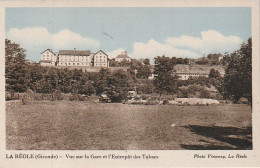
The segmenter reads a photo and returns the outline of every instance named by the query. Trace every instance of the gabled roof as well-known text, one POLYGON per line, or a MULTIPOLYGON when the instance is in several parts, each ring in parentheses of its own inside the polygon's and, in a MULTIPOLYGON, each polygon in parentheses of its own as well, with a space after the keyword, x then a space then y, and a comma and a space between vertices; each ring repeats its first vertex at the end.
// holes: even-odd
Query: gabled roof
POLYGON ((49 51, 55 55, 56 55, 51 49, 47 49, 45 50, 40 54, 42 54, 46 51, 48 50, 49 51))
POLYGON ((93 56, 100 52, 104 53, 107 57, 108 56, 104 51, 100 50, 93 55, 93 56))
POLYGON ((82 56, 89 56, 90 55, 90 51, 88 50, 59 50, 59 55, 67 55, 82 56))
POLYGON ((214 69, 219 71, 221 75, 224 75, 225 73, 225 71, 223 67, 219 65, 210 66, 208 65, 188 65, 178 64, 174 66, 175 73, 180 74, 186 73, 189 74, 209 74, 211 69, 214 69))

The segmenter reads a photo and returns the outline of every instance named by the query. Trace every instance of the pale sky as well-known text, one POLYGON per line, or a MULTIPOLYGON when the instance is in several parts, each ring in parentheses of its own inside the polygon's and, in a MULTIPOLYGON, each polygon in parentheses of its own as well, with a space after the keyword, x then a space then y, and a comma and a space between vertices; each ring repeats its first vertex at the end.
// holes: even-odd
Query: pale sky
POLYGON ((187 8, 173 7, 171 8, 6 8, 6 37, 21 44, 21 46, 27 50, 27 59, 35 61, 39 61, 41 56, 40 53, 46 49, 50 48, 57 52, 63 49, 69 49, 90 50, 94 53, 101 49, 109 54, 109 58, 113 58, 118 55, 121 51, 126 50, 132 58, 151 58, 161 55, 180 57, 197 58, 210 53, 217 53, 232 52, 239 49, 241 43, 246 41, 251 35, 251 8, 187 8))

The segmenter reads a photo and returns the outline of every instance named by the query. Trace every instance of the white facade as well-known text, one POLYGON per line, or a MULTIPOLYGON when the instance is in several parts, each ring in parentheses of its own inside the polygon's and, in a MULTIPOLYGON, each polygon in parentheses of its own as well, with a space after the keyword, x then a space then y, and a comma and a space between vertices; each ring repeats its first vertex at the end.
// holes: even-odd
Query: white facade
POLYGON ((73 55, 59 55, 58 62, 57 66, 92 66, 92 62, 93 54, 88 55, 90 56, 73 55))
POLYGON ((131 58, 115 58, 115 62, 116 61, 120 62, 124 60, 131 62, 131 58))
POLYGON ((101 50, 96 53, 92 53, 88 50, 60 50, 59 53, 55 54, 51 49, 48 49, 41 53, 42 55, 40 63, 40 65, 45 66, 55 66, 64 67, 68 66, 73 67, 93 67, 91 66, 98 67, 109 67, 108 56, 106 53, 101 50))
POLYGON ((115 61, 120 62, 124 60, 131 62, 131 58, 128 56, 127 51, 125 51, 123 52, 115 58, 115 61))
POLYGON ((41 56, 40 65, 45 66, 55 66, 57 61, 57 55, 50 49, 46 49, 45 51, 41 53, 41 56))
POLYGON ((108 55, 101 50, 99 51, 93 55, 94 65, 94 67, 108 67, 108 55))
POLYGON ((182 80, 187 80, 191 77, 198 77, 202 76, 207 77, 209 76, 209 74, 205 74, 191 73, 175 73, 175 75, 179 76, 179 79, 182 80))

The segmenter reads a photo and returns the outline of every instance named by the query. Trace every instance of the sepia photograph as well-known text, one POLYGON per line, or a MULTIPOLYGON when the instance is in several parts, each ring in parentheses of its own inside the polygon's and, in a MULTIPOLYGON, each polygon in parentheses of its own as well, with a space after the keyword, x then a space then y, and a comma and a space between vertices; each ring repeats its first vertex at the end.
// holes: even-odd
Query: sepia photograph
POLYGON ((66 7, 47 7, 13 8, 5 8, 5 78, 6 150, 252 150, 254 143, 252 139, 252 37, 251 7, 106 7, 84 7, 80 8, 66 7))

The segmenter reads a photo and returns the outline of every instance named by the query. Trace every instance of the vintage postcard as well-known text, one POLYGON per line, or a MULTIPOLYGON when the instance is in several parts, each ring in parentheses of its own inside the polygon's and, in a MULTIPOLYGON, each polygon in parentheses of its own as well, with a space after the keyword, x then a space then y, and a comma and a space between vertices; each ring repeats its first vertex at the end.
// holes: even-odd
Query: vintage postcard
POLYGON ((1 76, 1 120, 0 167, 140 167, 195 167, 208 166, 241 167, 260 166, 260 123, 259 98, 260 94, 259 23, 259 0, 246 0, 228 1, 224 0, 208 1, 201 0, 185 1, 121 1, 117 0, 107 1, 89 1, 0 1, 1 76))

